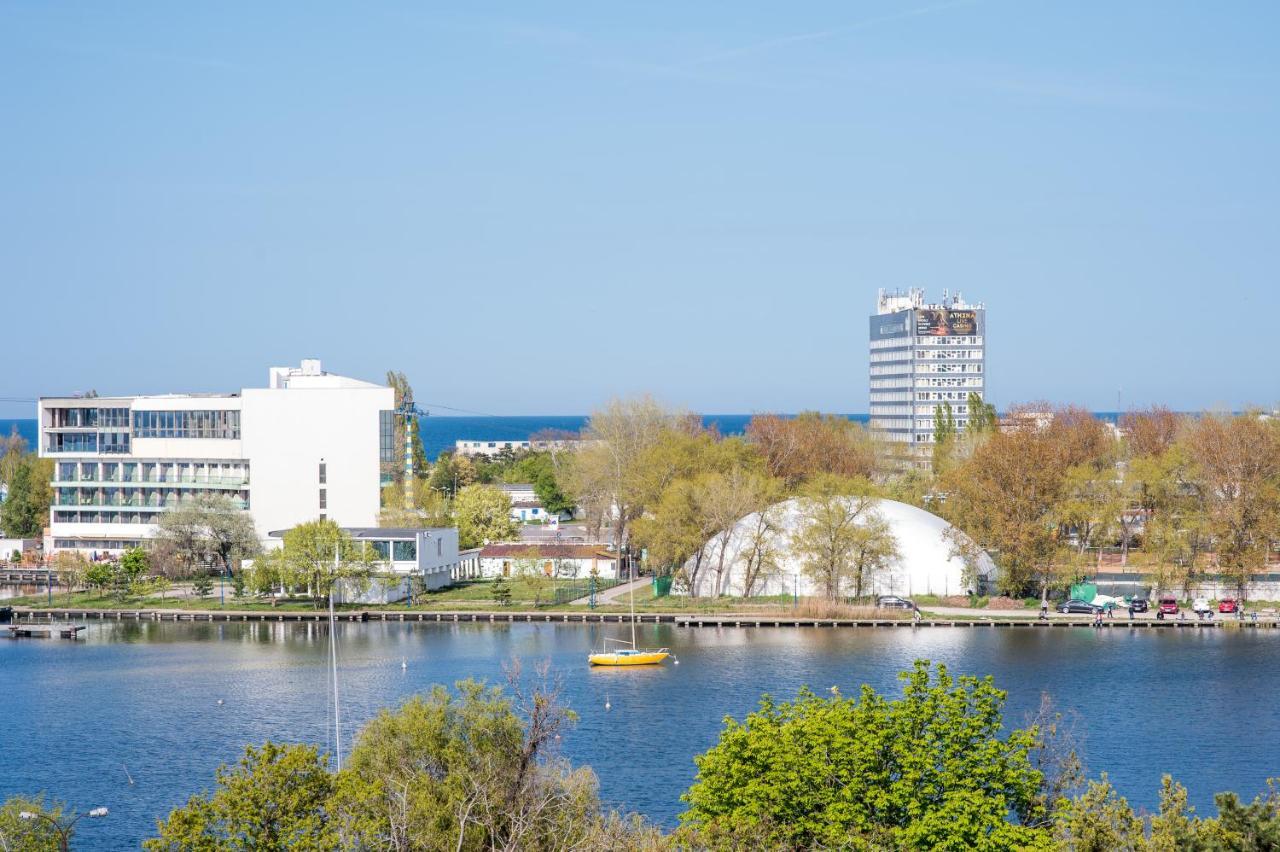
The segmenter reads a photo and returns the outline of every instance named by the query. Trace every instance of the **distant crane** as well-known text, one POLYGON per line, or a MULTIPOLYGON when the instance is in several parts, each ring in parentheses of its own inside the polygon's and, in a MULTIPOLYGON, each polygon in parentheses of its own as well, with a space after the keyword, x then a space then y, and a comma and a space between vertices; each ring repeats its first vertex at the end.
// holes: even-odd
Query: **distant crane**
POLYGON ((413 465, 413 436, 417 421, 416 418, 428 416, 427 412, 416 405, 413 400, 411 394, 405 394, 401 404, 395 411, 402 419, 404 435, 404 507, 407 511, 413 507, 413 490, 414 486, 413 465))

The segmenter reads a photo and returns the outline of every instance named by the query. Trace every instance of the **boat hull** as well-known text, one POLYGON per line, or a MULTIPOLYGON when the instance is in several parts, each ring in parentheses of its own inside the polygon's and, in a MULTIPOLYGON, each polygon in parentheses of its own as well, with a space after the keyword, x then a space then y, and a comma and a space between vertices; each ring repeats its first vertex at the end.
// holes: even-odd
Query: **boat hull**
POLYGON ((657 651, 641 651, 621 653, 617 652, 591 653, 588 658, 589 663, 594 666, 622 666, 653 665, 661 663, 671 655, 666 649, 657 651))

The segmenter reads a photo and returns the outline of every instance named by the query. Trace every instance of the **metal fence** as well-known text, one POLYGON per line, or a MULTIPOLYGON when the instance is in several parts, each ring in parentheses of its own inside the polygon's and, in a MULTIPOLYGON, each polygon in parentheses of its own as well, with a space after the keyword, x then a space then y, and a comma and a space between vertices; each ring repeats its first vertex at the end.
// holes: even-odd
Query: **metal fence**
POLYGON ((597 595, 602 592, 618 585, 623 581, 616 579, 586 577, 558 581, 553 595, 547 600, 542 602, 539 606, 551 606, 562 605, 572 601, 590 596, 593 591, 597 595))

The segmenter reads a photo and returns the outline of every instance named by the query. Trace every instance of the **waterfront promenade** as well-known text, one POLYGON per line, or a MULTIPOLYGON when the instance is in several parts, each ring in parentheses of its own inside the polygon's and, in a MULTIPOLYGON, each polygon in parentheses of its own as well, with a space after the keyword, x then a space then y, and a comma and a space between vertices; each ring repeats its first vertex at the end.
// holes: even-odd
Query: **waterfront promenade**
MULTIPOLYGON (((1096 623, 1091 617, 1054 614, 1041 620, 1036 613, 999 611, 975 616, 978 611, 949 607, 945 613, 930 611, 918 621, 906 618, 817 618, 777 613, 704 613, 652 612, 636 613, 638 624, 669 624, 681 627, 897 628, 989 628, 1184 629, 1279 629, 1280 619, 1276 615, 1241 620, 1230 618, 1201 619, 1195 618, 1158 620, 1149 614, 1132 620, 1122 615, 1096 623)), ((15 607, 15 613, 21 620, 195 622, 325 622, 330 618, 326 610, 145 609, 111 609, 15 607)), ((520 623, 591 624, 628 623, 632 616, 619 612, 520 610, 478 610, 434 611, 380 609, 372 610, 343 610, 334 615, 341 622, 456 623, 520 623)))

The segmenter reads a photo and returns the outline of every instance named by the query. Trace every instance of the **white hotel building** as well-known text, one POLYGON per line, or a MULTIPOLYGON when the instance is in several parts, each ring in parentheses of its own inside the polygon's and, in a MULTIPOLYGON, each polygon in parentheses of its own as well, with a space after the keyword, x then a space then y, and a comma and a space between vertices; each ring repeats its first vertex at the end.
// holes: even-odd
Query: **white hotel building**
POLYGON ((971 392, 986 400, 985 345, 985 305, 966 303, 958 292, 953 296, 944 291, 942 303, 927 304, 922 290, 913 288, 904 293, 879 291, 876 313, 870 317, 870 427, 888 440, 906 443, 921 450, 933 446, 935 409, 950 403, 957 426, 962 432, 969 422, 968 397, 971 392))
POLYGON ((268 533, 320 518, 331 518, 346 527, 373 527, 378 523, 382 466, 394 462, 394 391, 389 387, 323 372, 319 360, 304 360, 299 368, 270 367, 268 387, 244 389, 237 393, 78 398, 59 397, 39 399, 39 454, 54 461, 54 497, 45 551, 119 552, 152 536, 159 513, 201 493, 223 494, 252 515, 259 536, 268 544, 268 533))

